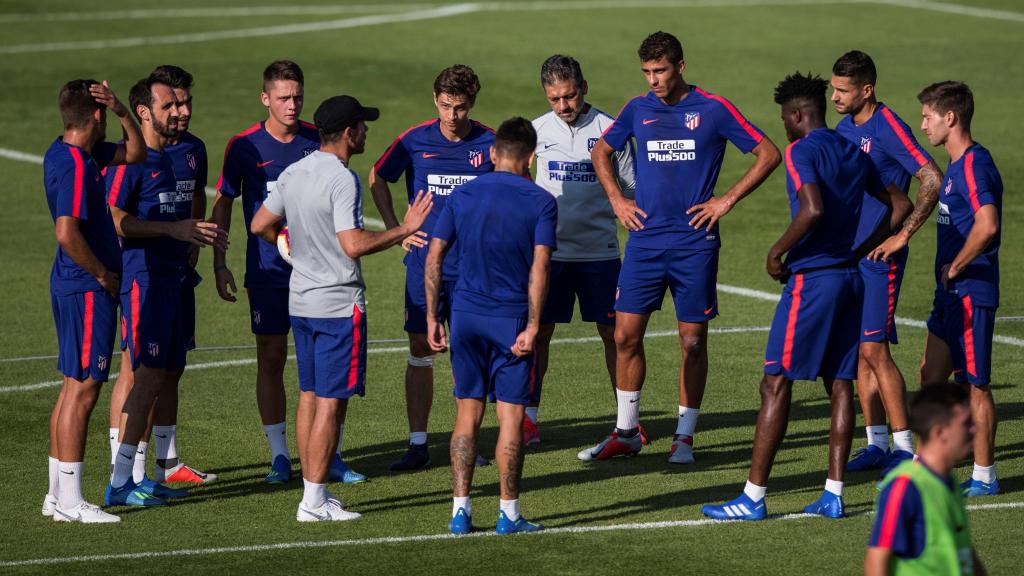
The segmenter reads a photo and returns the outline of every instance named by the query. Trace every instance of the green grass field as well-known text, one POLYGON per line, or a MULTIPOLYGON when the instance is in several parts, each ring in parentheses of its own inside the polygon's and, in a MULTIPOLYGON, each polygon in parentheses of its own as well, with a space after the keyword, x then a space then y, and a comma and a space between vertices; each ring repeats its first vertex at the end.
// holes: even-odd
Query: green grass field
MULTIPOLYGON (((970 512, 975 542, 991 573, 1016 573, 1022 560, 1020 506, 1024 506, 1024 392, 1014 385, 1024 376, 1024 295, 1021 291, 1024 209, 1015 194, 1024 177, 1024 153, 1019 145, 1018 97, 1024 89, 1024 14, 1014 0, 962 0, 963 14, 900 1, 814 4, 799 1, 589 2, 472 4, 439 18, 436 5, 363 4, 346 9, 310 0, 288 13, 269 0, 246 0, 246 7, 269 3, 261 10, 218 11, 197 0, 130 8, 167 10, 126 16, 120 3, 107 0, 89 3, 97 18, 53 16, 87 9, 78 1, 0 3, 0 74, 11 80, 0 108, 0 159, 6 205, 0 223, 9 234, 2 247, 3 326, 0 336, 0 494, 8 519, 0 535, 0 572, 15 573, 321 572, 433 574, 475 569, 487 573, 652 573, 851 574, 860 571, 875 491, 871 473, 848 476, 846 521, 794 518, 741 525, 701 523, 700 504, 730 499, 741 489, 749 462, 764 345, 774 303, 722 290, 716 328, 752 328, 710 336, 710 376, 696 443, 697 465, 671 468, 665 461, 676 419, 678 348, 675 338, 654 334, 647 341, 649 367, 641 417, 654 441, 636 458, 590 465, 575 460, 576 451, 599 440, 615 422, 600 350, 593 327, 578 323, 558 328, 541 416, 542 443, 527 451, 522 501, 524 513, 556 530, 530 537, 445 539, 451 497, 447 444, 454 415, 448 358, 439 359, 429 441, 435 466, 416 474, 392 475, 386 469, 407 444, 402 381, 405 363, 400 250, 364 258, 371 343, 367 397, 352 404, 345 433, 346 459, 371 482, 333 489, 364 519, 338 525, 301 525, 293 520, 302 485, 265 486, 268 456, 256 409, 254 349, 197 350, 182 384, 178 447, 185 461, 222 478, 165 510, 116 510, 124 521, 114 526, 56 525, 38 513, 46 487, 47 418, 59 388, 25 386, 58 380, 54 359, 21 359, 57 354, 47 288, 55 241, 36 162, 10 159, 10 150, 40 156, 61 130, 55 96, 64 81, 80 77, 106 78, 125 101, 129 86, 159 63, 178 63, 196 76, 193 131, 207 142, 214 176, 227 138, 265 115, 258 99, 261 69, 273 59, 292 58, 306 73, 306 118, 325 97, 344 91, 383 110, 353 168, 362 175, 400 131, 433 115, 429 86, 439 69, 457 62, 473 66, 484 84, 473 117, 493 127, 512 114, 535 118, 547 110, 538 80, 541 61, 557 51, 577 56, 590 83, 590 102, 610 112, 646 89, 634 51, 645 35, 660 28, 679 35, 687 51, 687 80, 729 98, 781 147, 786 142, 771 91, 781 77, 797 69, 827 76, 834 58, 853 47, 868 51, 880 68, 879 94, 914 128, 919 141, 917 91, 930 82, 952 78, 970 83, 977 103, 973 134, 993 152, 1005 182, 1001 304, 996 333, 1007 338, 994 345, 994 387, 1000 420, 997 457, 1003 494, 971 503, 1008 505, 970 512), (258 36, 248 29, 355 19, 332 29, 258 36), (76 48, 74 43, 134 38, 163 38, 156 44, 76 48), (161 557, 75 559, 71 557, 167 552, 161 557), (12 566, 11 561, 58 558, 72 563, 12 566)), ((798 383, 791 424, 769 486, 768 507, 774 515, 794 514, 819 494, 825 477, 828 407, 820 384, 798 383)), ((764 254, 789 221, 781 169, 722 222, 721 284, 778 294, 764 267, 764 254)), ((224 303, 208 280, 197 291, 200 347, 251 346, 246 302, 224 303)), ((899 311, 901 317, 923 321, 930 310, 935 229, 930 224, 915 238, 899 311)), ((106 438, 108 394, 104 393, 90 424, 85 491, 89 501, 101 502, 109 455, 106 438)), ((497 469, 479 469, 472 494, 477 526, 490 528, 497 515, 497 469)), ((925 331, 905 324, 894 353, 913 390, 925 331)), ((244 267, 241 210, 236 208, 230 264, 239 280, 244 267)), ((751 161, 730 150, 719 185, 735 182, 751 161)), ((482 452, 492 457, 497 425, 492 412, 484 422, 482 452)), ((651 319, 652 333, 674 329, 671 305, 651 319)), ((297 389, 293 361, 284 375, 289 392, 297 389)), ((210 254, 204 252, 199 271, 212 279, 210 254)), ((943 150, 931 150, 941 167, 948 161, 943 150)), ((865 444, 859 422, 854 447, 865 444)), ((367 216, 376 216, 367 194, 367 216)))

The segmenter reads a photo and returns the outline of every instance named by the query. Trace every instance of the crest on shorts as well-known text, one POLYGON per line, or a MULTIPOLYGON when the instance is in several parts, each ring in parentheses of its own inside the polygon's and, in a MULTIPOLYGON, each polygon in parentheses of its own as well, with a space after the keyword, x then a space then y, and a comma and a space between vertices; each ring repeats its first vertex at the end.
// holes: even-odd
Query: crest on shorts
POLYGON ((194 154, 190 153, 186 153, 186 161, 189 167, 194 171, 197 167, 197 160, 194 154))
POLYGON ((150 356, 155 357, 159 356, 160 348, 159 343, 155 342, 148 342, 148 352, 150 356))
POLYGON ((253 313, 253 322, 257 325, 261 323, 261 312, 258 310, 254 310, 253 313))
POLYGON ((698 128, 700 124, 700 112, 686 112, 684 115, 684 123, 686 127, 692 131, 698 128))
POLYGON ((101 355, 97 357, 97 368, 101 371, 106 371, 108 367, 109 363, 109 357, 101 355))
POLYGON ((478 149, 468 151, 468 160, 471 166, 477 168, 481 166, 484 162, 484 156, 482 151, 478 149))
POLYGON ((872 145, 872 140, 870 137, 866 137, 862 136, 860 142, 860 146, 861 150, 865 153, 870 154, 871 149, 872 145))
POLYGON ((599 138, 588 138, 587 144, 588 152, 592 152, 594 147, 599 140, 599 138))

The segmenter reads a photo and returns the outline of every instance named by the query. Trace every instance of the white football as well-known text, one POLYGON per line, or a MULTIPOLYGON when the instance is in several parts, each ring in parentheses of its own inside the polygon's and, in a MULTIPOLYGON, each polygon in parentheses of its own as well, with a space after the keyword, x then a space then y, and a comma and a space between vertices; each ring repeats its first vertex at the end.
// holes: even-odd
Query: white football
POLYGON ((277 247, 282 258, 291 266, 292 263, 290 244, 290 239, 288 227, 283 226, 277 237, 277 247))

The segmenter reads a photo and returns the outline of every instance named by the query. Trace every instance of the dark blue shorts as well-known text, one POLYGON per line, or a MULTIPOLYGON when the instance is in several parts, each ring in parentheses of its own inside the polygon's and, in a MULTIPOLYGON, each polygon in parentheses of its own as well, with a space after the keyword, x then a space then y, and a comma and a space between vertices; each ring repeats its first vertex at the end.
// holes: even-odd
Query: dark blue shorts
POLYGON ((884 261, 875 262, 864 258, 859 261, 858 266, 864 286, 864 298, 862 312, 860 342, 880 342, 887 341, 893 344, 898 343, 895 321, 895 314, 908 256, 909 249, 905 248, 884 261))
POLYGON ((459 398, 491 398, 508 403, 525 405, 530 402, 537 381, 536 354, 518 358, 510 350, 517 336, 526 327, 526 318, 512 318, 485 316, 463 311, 454 311, 451 320, 451 358, 454 382, 454 397, 459 398))
POLYGON ((186 339, 186 350, 190 351, 195 349, 196 345, 195 333, 196 321, 196 310, 195 289, 201 281, 201 277, 194 270, 189 273, 182 287, 182 309, 183 329, 186 339))
POLYGON ((100 382, 108 380, 117 322, 118 300, 103 291, 92 291, 62 296, 50 295, 58 342, 58 357, 57 368, 65 376, 81 381, 91 378, 100 382))
POLYGON ((579 298, 581 317, 584 322, 594 322, 607 325, 614 325, 615 317, 615 291, 622 263, 617 259, 586 262, 569 262, 551 261, 548 296, 541 317, 541 324, 570 323, 572 319, 576 298, 579 298))
POLYGON ((770 375, 782 374, 790 380, 842 379, 851 380, 856 379, 863 286, 859 271, 853 267, 842 269, 830 269, 793 274, 787 282, 773 320, 766 349, 764 372, 770 375))
POLYGON ((301 392, 314 392, 317 397, 347 399, 355 395, 361 396, 365 395, 365 381, 367 357, 367 327, 365 314, 354 306, 352 317, 322 318, 290 317, 295 344, 299 385, 301 392))
POLYGON ((122 284, 121 301, 124 328, 127 335, 126 343, 132 362, 133 371, 141 364, 148 367, 172 371, 184 369, 186 348, 188 340, 185 330, 186 323, 183 317, 181 284, 140 284, 136 279, 126 278, 122 284))
POLYGON ((627 244, 616 292, 615 310, 635 314, 647 314, 660 309, 667 288, 671 291, 675 305, 677 321, 699 324, 718 316, 716 287, 718 262, 718 251, 656 250, 632 247, 627 244))
POLYGON ((259 286, 246 288, 250 310, 251 330, 253 334, 264 335, 283 335, 288 333, 291 325, 288 309, 289 288, 265 287, 259 286))
MULTIPOLYGON (((426 334, 427 330, 426 313, 426 300, 424 278, 422 271, 416 268, 407 267, 405 281, 405 318, 404 331, 413 334, 426 334)), ((455 281, 442 281, 438 315, 438 319, 441 323, 448 321, 451 299, 454 289, 455 281)))
POLYGON ((969 295, 962 296, 944 291, 941 287, 936 290, 932 311, 927 323, 928 330, 946 343, 950 350, 955 381, 962 383, 966 382, 979 387, 987 386, 991 380, 991 370, 992 348, 996 312, 995 308, 975 305, 969 295))

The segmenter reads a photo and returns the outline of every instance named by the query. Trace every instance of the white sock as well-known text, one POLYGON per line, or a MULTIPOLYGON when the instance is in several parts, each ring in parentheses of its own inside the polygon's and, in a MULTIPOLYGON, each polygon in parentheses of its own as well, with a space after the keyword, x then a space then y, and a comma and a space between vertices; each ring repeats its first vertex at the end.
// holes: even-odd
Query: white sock
POLYGON ((842 496, 844 482, 830 479, 826 479, 825 486, 825 491, 829 492, 837 496, 842 496))
POLYGON ((84 499, 81 488, 81 478, 83 466, 82 462, 59 462, 59 471, 61 478, 58 484, 58 504, 62 510, 70 510, 82 503, 84 499))
POLYGON ((866 426, 866 431, 869 445, 875 446, 884 451, 889 450, 889 430, 887 425, 879 425, 877 426, 866 426))
POLYGON ((326 484, 319 484, 303 479, 304 487, 304 492, 302 502, 309 508, 317 508, 323 505, 326 500, 326 484))
POLYGON ((453 507, 452 516, 454 517, 457 513, 460 508, 464 509, 467 516, 472 516, 472 508, 471 504, 470 497, 466 496, 467 497, 453 497, 453 507))
POLYGON ((753 502, 759 502, 765 497, 766 491, 766 487, 756 485, 748 480, 743 491, 753 502))
POLYGON ((525 409, 525 413, 532 423, 536 424, 538 421, 538 411, 539 407, 535 406, 527 406, 525 409))
POLYGON ((117 456, 114 465, 113 473, 111 481, 111 485, 118 488, 132 480, 134 463, 137 446, 124 443, 121 443, 118 448, 117 456))
POLYGON ((286 422, 283 422, 275 424, 263 426, 264 433, 268 441, 271 453, 271 462, 279 455, 283 455, 290 460, 290 456, 287 445, 286 431, 287 427, 286 422))
POLYGON ((134 459, 132 477, 133 480, 136 484, 141 483, 146 474, 146 462, 148 447, 148 442, 139 442, 134 459))
POLYGON ((509 500, 499 499, 500 511, 505 513, 506 517, 510 520, 514 522, 518 520, 520 516, 519 509, 519 503, 518 499, 509 500))
POLYGON ((47 496, 56 497, 58 493, 59 471, 59 460, 48 455, 48 483, 49 481, 47 496))
POLYGON ((979 464, 974 464, 972 476, 972 479, 989 484, 991 484, 996 478, 995 464, 987 467, 977 465, 979 464))
POLYGON ((409 436, 410 438, 410 444, 419 445, 425 445, 427 441, 427 434, 424 430, 423 432, 411 432, 409 436))
POLYGON ((116 462, 117 453, 119 446, 119 428, 111 427, 109 430, 109 439, 111 456, 110 461, 112 467, 116 462))
POLYGON ((679 415, 675 435, 693 437, 700 411, 698 408, 691 408, 679 405, 679 415))
POLYGON ((908 429, 903 431, 893 432, 893 442, 895 449, 912 453, 914 452, 912 436, 912 431, 908 429))
POLYGON ((624 391, 616 389, 617 405, 617 417, 616 428, 623 430, 637 429, 639 422, 639 403, 641 391, 624 391))
POLYGON ((338 439, 336 451, 340 457, 342 453, 343 435, 345 426, 344 422, 339 424, 338 439))
POLYGON ((155 450, 155 458, 157 465, 167 469, 172 469, 178 467, 178 455, 176 445, 176 425, 168 426, 153 426, 152 431, 152 437, 155 450))

